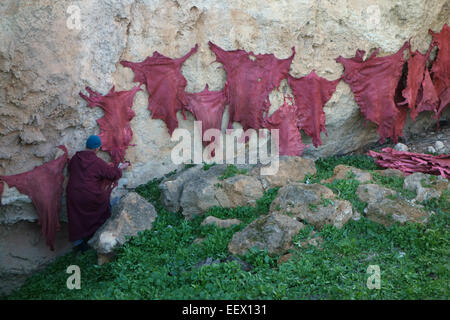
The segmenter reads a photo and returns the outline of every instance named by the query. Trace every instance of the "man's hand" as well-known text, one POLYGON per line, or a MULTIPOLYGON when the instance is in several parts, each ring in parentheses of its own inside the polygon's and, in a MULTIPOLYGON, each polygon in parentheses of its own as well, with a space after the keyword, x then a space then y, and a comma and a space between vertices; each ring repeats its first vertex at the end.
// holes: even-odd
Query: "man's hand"
POLYGON ((125 170, 130 166, 129 162, 124 162, 126 163, 120 163, 118 167, 120 169, 125 170))

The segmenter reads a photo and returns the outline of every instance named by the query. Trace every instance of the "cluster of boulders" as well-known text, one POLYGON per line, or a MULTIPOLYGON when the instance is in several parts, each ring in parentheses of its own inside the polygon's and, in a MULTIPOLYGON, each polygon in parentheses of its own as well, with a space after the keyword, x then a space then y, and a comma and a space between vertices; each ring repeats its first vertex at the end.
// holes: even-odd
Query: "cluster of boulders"
POLYGON ((307 174, 316 174, 316 168, 313 160, 296 157, 281 157, 277 174, 273 175, 261 175, 261 165, 235 165, 236 171, 241 173, 227 177, 230 165, 223 164, 210 167, 206 169, 200 165, 189 168, 171 176, 162 181, 159 187, 161 191, 161 202, 169 211, 176 212, 180 211, 187 220, 203 214, 212 207, 219 206, 226 208, 254 205, 257 200, 262 197, 265 190, 275 187, 281 187, 293 182, 302 182, 307 174))
MULTIPOLYGON (((324 185, 340 179, 355 179, 360 183, 355 194, 361 202, 367 203, 364 214, 369 220, 389 226, 395 223, 426 223, 432 214, 419 203, 427 200, 440 197, 443 190, 450 190, 448 179, 421 173, 415 173, 405 177, 401 171, 393 169, 368 171, 340 164, 334 168, 333 176, 318 183, 304 183, 306 177, 316 173, 316 168, 313 160, 297 157, 281 157, 278 173, 274 175, 261 175, 261 165, 237 165, 230 171, 229 165, 194 166, 165 178, 159 185, 161 192, 161 202, 169 211, 180 212, 188 220, 203 215, 211 208, 217 206, 229 208, 241 206, 254 206, 267 190, 275 187, 279 188, 268 213, 261 216, 233 235, 228 247, 231 254, 240 256, 252 248, 267 249, 269 254, 284 254, 293 246, 292 239, 308 224, 319 230, 328 224, 341 229, 348 221, 360 219, 360 214, 349 201, 340 199, 331 189, 324 185), (404 177, 403 189, 417 196, 413 199, 407 198, 404 194, 376 183, 374 179, 375 174, 386 177, 404 177)), ((153 206, 137 194, 132 192, 122 198, 118 206, 113 209, 113 216, 96 234, 90 242, 99 253, 99 262, 107 261, 116 247, 124 243, 127 235, 136 235, 139 230, 150 229, 157 215, 153 206)), ((222 219, 212 216, 206 216, 201 225, 213 225, 223 228, 228 228, 241 223, 238 219, 222 219)), ((322 242, 321 238, 312 238, 301 243, 299 248, 311 245, 317 245, 322 242)), ((203 239, 195 239, 194 244, 201 245, 203 239)), ((281 260, 282 263, 290 257, 287 253, 281 260)))

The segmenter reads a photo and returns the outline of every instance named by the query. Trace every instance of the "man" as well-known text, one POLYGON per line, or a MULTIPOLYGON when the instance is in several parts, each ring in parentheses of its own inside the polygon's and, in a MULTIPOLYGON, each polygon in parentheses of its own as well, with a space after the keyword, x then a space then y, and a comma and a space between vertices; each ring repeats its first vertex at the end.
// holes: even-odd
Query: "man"
POLYGON ((122 164, 117 168, 108 164, 96 155, 101 145, 101 139, 94 135, 89 137, 86 143, 86 150, 78 151, 70 160, 68 165, 69 179, 66 191, 67 197, 66 196, 69 230, 69 240, 74 243, 74 251, 86 251, 89 247, 86 243, 92 236, 104 223, 111 216, 110 196, 112 183, 122 177, 122 170, 127 168, 129 164, 122 164))

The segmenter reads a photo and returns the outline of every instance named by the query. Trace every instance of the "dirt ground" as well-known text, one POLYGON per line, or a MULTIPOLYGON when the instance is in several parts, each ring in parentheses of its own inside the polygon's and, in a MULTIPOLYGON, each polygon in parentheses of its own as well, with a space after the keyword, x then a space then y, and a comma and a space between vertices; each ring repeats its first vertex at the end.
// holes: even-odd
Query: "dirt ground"
MULTIPOLYGON (((446 121, 441 121, 439 130, 436 130, 436 126, 431 127, 425 132, 406 138, 399 137, 399 142, 404 144, 408 146, 408 151, 418 153, 427 153, 427 149, 430 145, 434 147, 435 142, 440 141, 445 145, 448 153, 450 152, 450 122, 446 121)), ((376 143, 369 145, 358 151, 352 154, 360 154, 365 153, 370 150, 379 151, 384 148, 389 147, 394 147, 395 143, 388 141, 383 144, 376 143)))

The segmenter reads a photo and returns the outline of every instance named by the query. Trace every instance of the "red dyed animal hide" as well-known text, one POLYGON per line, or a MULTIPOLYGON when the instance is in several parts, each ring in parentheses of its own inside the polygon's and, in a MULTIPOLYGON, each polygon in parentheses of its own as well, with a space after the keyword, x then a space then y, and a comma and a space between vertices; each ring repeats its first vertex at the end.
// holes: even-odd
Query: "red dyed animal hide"
POLYGON ((123 66, 131 68, 134 72, 135 76, 133 81, 141 83, 145 83, 149 96, 148 100, 149 104, 148 109, 151 111, 153 119, 161 119, 167 124, 170 136, 178 126, 178 122, 176 114, 179 111, 186 105, 185 93, 185 89, 187 82, 181 72, 182 64, 193 54, 197 51, 198 45, 197 45, 184 56, 180 58, 174 59, 169 58, 155 51, 152 57, 148 57, 142 62, 137 63, 133 62, 125 61, 120 62, 123 66))
POLYGON ((437 95, 435 88, 433 84, 428 70, 426 69, 424 73, 424 77, 418 95, 418 102, 416 110, 417 114, 423 111, 433 111, 437 117, 438 111, 439 102, 439 98, 437 95))
POLYGON ((404 62, 403 51, 410 45, 407 41, 398 52, 392 55, 383 57, 376 57, 378 49, 368 58, 364 61, 362 60, 363 50, 358 50, 354 58, 344 58, 340 56, 335 60, 342 64, 345 69, 343 79, 350 87, 353 92, 356 101, 366 119, 370 120, 378 125, 378 133, 380 137, 381 144, 389 137, 398 142, 398 136, 401 135, 402 127, 399 127, 402 123, 401 119, 398 119, 401 115, 394 101, 395 91, 401 75, 404 62))
POLYGON ((297 119, 298 111, 297 106, 288 104, 285 100, 283 105, 274 112, 271 116, 264 119, 264 127, 270 129, 279 129, 279 155, 296 156, 300 156, 307 146, 303 144, 300 132, 298 128, 298 123, 297 119))
POLYGON ((126 150, 132 139, 133 133, 129 124, 135 115, 132 107, 135 94, 140 90, 139 86, 127 91, 114 91, 114 85, 107 95, 103 96, 87 87, 86 88, 90 95, 89 98, 80 92, 79 95, 88 102, 88 106, 93 107, 100 107, 104 112, 104 116, 96 121, 100 127, 100 132, 99 136, 102 142, 102 150, 107 151, 111 156, 112 162, 116 165, 124 161, 126 150))
POLYGON ((56 159, 36 167, 32 170, 24 173, 8 176, 0 176, 0 201, 3 189, 3 182, 7 183, 9 187, 16 187, 19 192, 28 195, 31 199, 36 209, 38 216, 38 222, 42 227, 42 235, 46 237, 46 244, 54 251, 54 246, 55 232, 60 229, 59 218, 59 213, 61 206, 61 202, 63 191, 63 185, 64 179, 63 170, 66 164, 68 156, 66 146, 57 146, 64 151, 64 154, 56 159))
POLYGON ((414 153, 398 151, 391 148, 384 148, 381 153, 370 151, 367 154, 376 159, 376 163, 381 166, 387 168, 392 168, 400 170, 407 175, 415 172, 419 172, 436 175, 441 175, 445 178, 450 178, 450 155, 445 155, 435 156, 427 154, 414 153))
POLYGON ((313 69, 308 76, 297 78, 288 75, 288 82, 290 87, 292 88, 298 110, 298 115, 299 127, 304 130, 307 135, 311 137, 315 148, 322 144, 320 136, 320 132, 324 131, 327 135, 326 125, 325 127, 326 117, 323 108, 335 91, 338 84, 341 78, 332 81, 319 77, 313 69))
POLYGON ((440 115, 450 102, 450 27, 445 23, 440 33, 435 33, 431 30, 428 31, 433 37, 432 45, 437 46, 439 50, 435 61, 432 66, 431 72, 434 86, 437 94, 440 100, 439 109, 438 107, 436 118, 439 119, 440 115))
MULTIPOLYGON (((185 108, 192 113, 197 120, 202 122, 202 139, 205 132, 209 129, 213 128, 221 130, 222 118, 226 103, 226 98, 223 90, 219 91, 210 91, 207 84, 202 92, 194 93, 186 93, 186 98, 187 104, 185 108)), ((202 142, 205 146, 210 142, 204 141, 202 142)))
POLYGON ((398 105, 403 105, 407 104, 410 110, 410 115, 413 120, 417 117, 418 111, 416 108, 416 104, 420 88, 424 79, 424 75, 426 68, 426 63, 430 53, 430 49, 426 54, 422 54, 417 50, 413 53, 409 47, 410 57, 408 61, 408 69, 407 84, 406 88, 402 91, 402 95, 406 100, 398 105))
POLYGON ((216 56, 216 61, 222 63, 224 68, 227 73, 227 79, 224 90, 229 103, 229 110, 230 116, 228 126, 231 130, 233 121, 239 122, 242 126, 244 131, 249 128, 258 129, 262 127, 263 113, 271 106, 268 98, 271 91, 280 85, 281 80, 286 77, 289 71, 290 65, 295 54, 295 47, 292 48, 292 54, 289 58, 280 60, 276 58, 273 54, 258 54, 256 55, 252 52, 248 53, 243 50, 226 51, 209 41, 209 46, 216 56))

